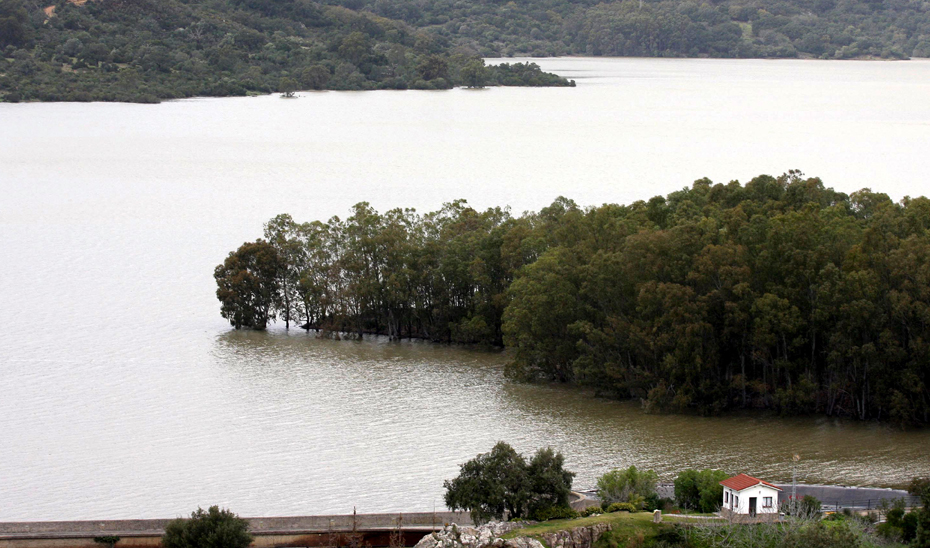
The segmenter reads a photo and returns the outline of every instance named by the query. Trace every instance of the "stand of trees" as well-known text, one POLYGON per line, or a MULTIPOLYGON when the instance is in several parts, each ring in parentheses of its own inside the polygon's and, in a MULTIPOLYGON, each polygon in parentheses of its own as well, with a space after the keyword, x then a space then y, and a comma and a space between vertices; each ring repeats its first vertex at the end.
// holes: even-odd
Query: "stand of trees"
POLYGON ((288 327, 293 323, 335 334, 361 336, 367 333, 383 334, 393 338, 422 338, 435 341, 503 345, 502 317, 508 288, 515 271, 535 258, 537 252, 528 241, 525 245, 519 227, 529 228, 527 222, 512 218, 507 210, 497 208, 478 213, 463 201, 455 201, 439 211, 420 216, 412 210, 395 209, 381 215, 364 202, 356 205, 348 219, 333 218, 326 222, 296 223, 290 215, 278 215, 265 226, 265 239, 245 245, 229 256, 215 272, 224 314, 235 327, 264 328, 264 319, 273 314, 288 327), (249 264, 255 249, 272 250, 266 264, 282 261, 283 267, 270 266, 266 269, 249 264), (256 276, 274 291, 258 294, 253 288, 256 276))
POLYGON ((0 0, 0 101, 121 101, 146 102, 195 96, 236 96, 302 89, 366 90, 375 89, 447 89, 456 85, 471 86, 497 85, 542 86, 571 85, 567 80, 542 71, 533 62, 487 67, 474 49, 454 48, 449 41, 429 31, 371 13, 309 0, 131 0, 51 1, 47 4, 31 0, 0 0))
MULTIPOLYGON (((269 222, 262 245, 273 247, 284 264, 275 274, 269 316, 333 332, 369 333, 511 347, 513 359, 507 371, 513 378, 587 384, 604 396, 641 399, 647 410, 688 411, 711 414, 737 408, 773 409, 784 414, 814 413, 915 424, 930 423, 930 200, 921 196, 894 203, 884 194, 864 190, 848 195, 824 187, 820 180, 791 172, 780 177, 760 176, 744 185, 697 180, 691 188, 625 206, 611 204, 583 209, 563 197, 538 212, 516 217, 498 207, 479 213, 460 200, 426 216, 398 209, 380 215, 363 202, 348 219, 299 224, 286 214, 269 222)), ((218 267, 221 292, 236 278, 218 267)), ((240 303, 220 295, 226 317, 240 303)), ((263 327, 262 322, 240 321, 238 327, 263 327)))

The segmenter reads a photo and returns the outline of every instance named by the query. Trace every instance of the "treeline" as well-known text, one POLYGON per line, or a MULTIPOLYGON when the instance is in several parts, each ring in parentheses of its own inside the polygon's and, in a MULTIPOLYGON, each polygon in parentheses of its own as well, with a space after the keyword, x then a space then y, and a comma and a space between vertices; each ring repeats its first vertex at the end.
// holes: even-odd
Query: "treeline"
POLYGON ((308 0, 99 0, 40 2, 33 0, 0 0, 0 101, 120 101, 147 102, 196 96, 236 96, 302 89, 365 90, 378 89, 446 89, 456 86, 510 85, 527 86, 569 86, 568 80, 541 71, 534 63, 487 67, 475 51, 451 48, 449 41, 431 32, 365 11, 361 12, 308 0))
POLYGON ((294 323, 335 334, 361 336, 367 333, 383 334, 393 338, 425 338, 433 341, 503 345, 502 316, 507 300, 506 292, 517 269, 534 260, 545 244, 541 241, 536 249, 528 248, 521 230, 530 228, 524 220, 512 218, 508 211, 497 208, 480 213, 458 200, 437 211, 422 216, 411 210, 395 209, 380 215, 366 203, 357 204, 348 219, 333 218, 326 222, 297 223, 288 215, 278 215, 265 226, 265 240, 244 244, 215 270, 224 314, 235 327, 264 329, 269 319, 279 318, 288 326, 294 323))
POLYGON ((399 209, 380 214, 359 203, 348 219, 299 224, 284 215, 267 224, 264 240, 244 245, 216 269, 224 315, 237 327, 263 327, 272 316, 333 333, 381 333, 389 336, 508 346, 513 350, 508 372, 516 378, 551 380, 591 386, 605 396, 642 399, 647 409, 715 413, 738 408, 765 408, 788 414, 814 413, 915 424, 930 423, 930 200, 921 197, 893 203, 886 195, 865 190, 848 195, 824 187, 820 180, 792 172, 777 178, 762 175, 743 185, 699 180, 690 188, 635 204, 581 208, 563 197, 538 212, 515 217, 498 207, 479 213, 459 200, 425 216, 399 209), (260 250, 269 268, 253 266, 260 250))
POLYGON ((465 2, 454 0, 334 0, 339 3, 359 7, 430 30, 460 46, 473 48, 488 56, 528 54, 538 56, 583 55, 689 57, 811 57, 828 59, 930 57, 930 7, 918 0, 717 0, 709 3, 690 0, 626 0, 601 2, 597 0, 551 0, 499 2, 488 0, 465 2))

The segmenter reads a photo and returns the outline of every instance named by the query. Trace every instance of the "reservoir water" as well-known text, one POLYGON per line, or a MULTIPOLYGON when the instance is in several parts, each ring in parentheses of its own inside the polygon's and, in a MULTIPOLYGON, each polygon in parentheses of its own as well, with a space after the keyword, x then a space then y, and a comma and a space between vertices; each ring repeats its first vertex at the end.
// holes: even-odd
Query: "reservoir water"
POLYGON ((355 202, 428 211, 460 197, 480 208, 509 204, 515 213, 543 207, 562 194, 584 205, 632 201, 669 193, 705 176, 721 182, 797 168, 846 193, 868 186, 894 198, 926 194, 930 124, 930 61, 885 62, 617 59, 548 59, 535 62, 577 81, 577 88, 456 90, 444 92, 317 92, 287 102, 275 96, 177 101, 156 105, 98 104, 0 104, 0 302, 6 318, 0 345, 0 520, 165 517, 187 514, 199 505, 219 504, 249 516, 442 509, 442 481, 456 475, 458 464, 504 439, 526 454, 548 444, 562 451, 583 489, 608 469, 636 464, 669 479, 685 467, 713 467, 780 480, 791 479, 791 455, 800 453, 799 480, 889 487, 930 472, 930 432, 817 418, 787 419, 754 415, 709 418, 642 414, 636 404, 605 401, 565 387, 512 384, 501 378, 506 353, 413 342, 334 342, 276 325, 266 333, 233 332, 219 316, 212 271, 230 250, 261 235, 262 223, 280 212, 304 221, 344 215, 355 202))

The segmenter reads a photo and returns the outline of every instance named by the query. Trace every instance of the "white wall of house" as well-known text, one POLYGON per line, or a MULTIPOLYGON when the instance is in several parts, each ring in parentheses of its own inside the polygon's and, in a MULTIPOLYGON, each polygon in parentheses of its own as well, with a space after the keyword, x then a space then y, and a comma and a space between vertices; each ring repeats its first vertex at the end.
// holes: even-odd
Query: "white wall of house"
POLYGON ((756 498, 756 513, 777 513, 779 506, 779 491, 763 484, 758 484, 740 491, 736 491, 728 487, 724 486, 723 507, 737 514, 749 514, 750 510, 750 498, 756 498))

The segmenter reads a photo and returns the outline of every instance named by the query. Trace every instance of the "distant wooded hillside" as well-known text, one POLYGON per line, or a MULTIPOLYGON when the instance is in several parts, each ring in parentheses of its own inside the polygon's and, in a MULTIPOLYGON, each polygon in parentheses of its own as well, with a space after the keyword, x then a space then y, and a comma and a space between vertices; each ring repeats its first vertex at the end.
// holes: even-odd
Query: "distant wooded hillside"
POLYGON ((625 0, 600 3, 593 0, 269 0, 55 0, 0 0, 0 97, 4 100, 102 100, 145 101, 197 95, 239 95, 299 89, 443 89, 456 85, 569 85, 564 79, 543 73, 532 64, 501 68, 483 66, 480 57, 504 55, 558 56, 563 55, 694 57, 808 57, 828 59, 930 57, 930 4, 922 0, 724 0, 700 3, 689 0, 625 0))
POLYGON ((525 54, 540 56, 584 55, 611 56, 811 57, 829 59, 930 57, 930 4, 922 0, 719 0, 702 2, 693 0, 627 0, 603 2, 596 0, 332 0, 336 3, 404 21, 417 28, 426 29, 455 46, 470 48, 486 56, 525 54))
POLYGON ((371 13, 305 0, 217 0, 213 1, 147 0, 69 0, 47 5, 33 0, 0 0, 0 97, 7 101, 38 100, 155 102, 161 99, 197 96, 230 96, 307 89, 446 89, 456 85, 469 86, 496 85, 539 86, 570 85, 565 79, 543 72, 533 63, 488 67, 474 51, 456 50, 435 33, 371 13))

